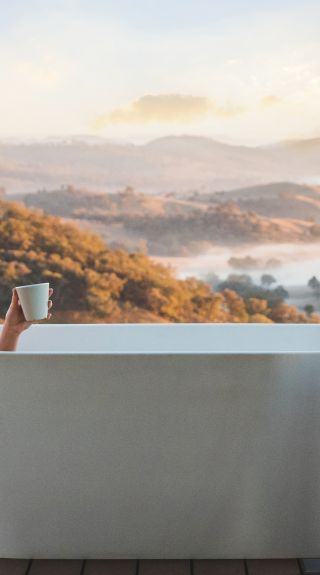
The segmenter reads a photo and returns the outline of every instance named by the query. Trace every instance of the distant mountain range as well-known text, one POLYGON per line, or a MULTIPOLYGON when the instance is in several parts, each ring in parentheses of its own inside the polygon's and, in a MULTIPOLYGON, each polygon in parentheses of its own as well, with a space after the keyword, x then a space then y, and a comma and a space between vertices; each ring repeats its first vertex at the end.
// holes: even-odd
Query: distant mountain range
POLYGON ((190 194, 196 191, 202 194, 206 194, 281 181, 302 182, 320 182, 320 139, 285 142, 267 147, 250 147, 225 144, 206 137, 186 136, 171 136, 160 138, 144 145, 136 145, 124 142, 111 142, 99 137, 80 135, 61 138, 48 138, 42 141, 28 140, 24 141, 0 140, 0 187, 5 188, 9 194, 14 193, 34 192, 40 189, 51 189, 70 184, 95 191, 112 192, 131 186, 144 193, 160 195, 169 193, 190 194))

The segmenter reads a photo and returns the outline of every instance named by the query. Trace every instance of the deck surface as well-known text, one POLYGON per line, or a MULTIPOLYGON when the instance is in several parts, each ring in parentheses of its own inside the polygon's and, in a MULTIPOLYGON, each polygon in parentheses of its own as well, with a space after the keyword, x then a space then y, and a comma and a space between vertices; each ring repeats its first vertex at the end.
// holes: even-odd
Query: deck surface
POLYGON ((34 560, 0 559, 0 575, 320 575, 320 559, 245 560, 34 560))

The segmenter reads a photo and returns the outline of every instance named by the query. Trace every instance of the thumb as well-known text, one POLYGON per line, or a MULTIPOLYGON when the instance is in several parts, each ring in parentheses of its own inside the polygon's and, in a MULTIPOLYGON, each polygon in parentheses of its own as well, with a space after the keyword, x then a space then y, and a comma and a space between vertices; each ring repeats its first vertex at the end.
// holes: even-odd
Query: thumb
POLYGON ((12 297, 11 304, 15 306, 17 306, 19 303, 18 295, 16 289, 17 288, 13 288, 12 293, 12 297))

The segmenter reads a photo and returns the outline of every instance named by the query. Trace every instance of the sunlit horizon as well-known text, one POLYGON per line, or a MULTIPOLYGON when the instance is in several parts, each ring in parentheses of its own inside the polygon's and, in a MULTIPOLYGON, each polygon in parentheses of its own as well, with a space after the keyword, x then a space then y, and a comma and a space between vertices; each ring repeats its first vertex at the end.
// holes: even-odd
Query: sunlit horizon
MULTIPOLYGON (((296 137, 262 142, 248 142, 240 139, 228 137, 227 136, 202 133, 174 132, 170 132, 148 137, 141 135, 133 136, 130 138, 110 137, 88 132, 71 133, 25 134, 8 135, 0 133, 0 144, 35 144, 39 143, 48 144, 52 144, 56 143, 63 144, 74 144, 79 142, 91 145, 99 145, 107 144, 122 145, 145 146, 157 140, 174 138, 179 139, 186 139, 190 138, 211 140, 216 143, 232 146, 236 146, 252 148, 269 148, 287 144, 319 140, 320 136, 315 135, 296 137)), ((318 184, 318 177, 316 181, 318 184)))

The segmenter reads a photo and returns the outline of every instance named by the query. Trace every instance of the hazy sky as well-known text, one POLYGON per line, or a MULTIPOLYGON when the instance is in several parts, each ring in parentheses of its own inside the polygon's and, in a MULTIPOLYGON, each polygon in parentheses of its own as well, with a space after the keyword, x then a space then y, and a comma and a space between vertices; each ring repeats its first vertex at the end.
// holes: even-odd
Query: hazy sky
POLYGON ((140 141, 167 134, 200 134, 230 141, 252 144, 267 143, 280 139, 320 136, 320 43, 318 29, 320 18, 320 0, 41 0, 0 0, 0 136, 39 136, 87 133, 111 138, 140 141))

